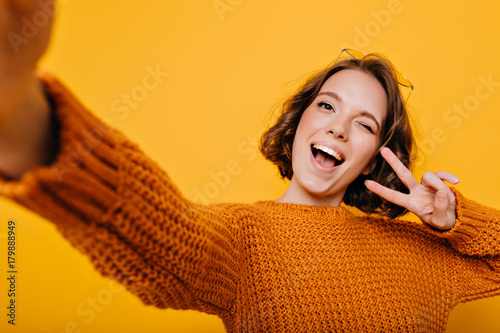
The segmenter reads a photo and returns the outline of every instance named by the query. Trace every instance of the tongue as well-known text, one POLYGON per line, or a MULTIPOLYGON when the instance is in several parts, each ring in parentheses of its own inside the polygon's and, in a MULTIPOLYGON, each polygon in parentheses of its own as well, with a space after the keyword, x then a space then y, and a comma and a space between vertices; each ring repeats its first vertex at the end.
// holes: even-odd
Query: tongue
POLYGON ((336 160, 334 158, 327 154, 321 151, 318 151, 317 155, 315 157, 316 160, 321 166, 326 167, 334 167, 335 165, 336 160))

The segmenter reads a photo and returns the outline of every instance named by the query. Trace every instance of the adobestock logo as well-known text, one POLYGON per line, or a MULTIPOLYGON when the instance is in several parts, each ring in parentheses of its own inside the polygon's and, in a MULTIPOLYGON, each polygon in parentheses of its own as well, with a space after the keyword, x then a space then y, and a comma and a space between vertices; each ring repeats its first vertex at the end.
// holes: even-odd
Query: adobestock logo
MULTIPOLYGON (((64 174, 69 173, 79 168, 85 158, 91 154, 95 149, 105 141, 105 137, 110 133, 115 126, 114 122, 109 119, 103 119, 98 125, 98 127, 90 128, 82 131, 81 140, 65 146, 57 161, 52 164, 52 171, 61 183, 64 178, 64 174)), ((158 89, 165 80, 170 74, 162 70, 158 64, 155 66, 147 66, 145 69, 145 74, 140 82, 113 100, 110 107, 111 111, 118 114, 118 119, 124 121, 130 114, 131 110, 137 109, 140 105, 154 90, 158 89)))
MULTIPOLYGON (((492 73, 486 76, 478 76, 479 83, 476 85, 472 93, 463 98, 462 102, 455 103, 443 113, 442 117, 445 123, 453 130, 458 130, 463 124, 465 119, 467 119, 477 111, 481 103, 491 98, 500 86, 500 81, 494 81, 492 73)), ((449 137, 448 134, 451 131, 441 127, 435 127, 430 131, 430 135, 424 138, 419 145, 420 155, 415 164, 416 167, 421 167, 424 163, 424 159, 428 159, 437 149, 439 145, 447 141, 449 137)))
POLYGON ((359 49, 367 47, 375 37, 376 37, 381 33, 383 29, 390 25, 394 16, 400 14, 404 9, 400 0, 389 0, 386 9, 376 10, 371 10, 370 15, 373 19, 363 25, 354 27, 355 36, 353 40, 354 46, 343 42, 340 46, 342 48, 359 49))
POLYGON ((464 98, 464 100, 460 103, 456 103, 443 114, 443 118, 446 123, 450 123, 451 128, 456 130, 460 127, 464 119, 469 118, 471 114, 479 108, 480 102, 489 99, 496 90, 500 86, 500 82, 493 81, 493 75, 491 74, 486 77, 484 76, 479 76, 478 79, 479 83, 474 90, 474 93, 464 98))
POLYGON ((232 179, 242 173, 244 168, 250 163, 256 159, 259 153, 258 146, 258 141, 259 137, 250 135, 237 146, 237 152, 239 156, 244 158, 243 162, 233 159, 228 161, 223 169, 219 170, 213 170, 208 173, 210 180, 200 187, 193 189, 193 195, 191 199, 194 202, 204 204, 208 204, 222 192, 226 188, 230 185, 232 179))
POLYGON ((57 333, 80 333, 85 331, 85 328, 90 328, 85 326, 91 323, 98 317, 98 313, 101 313, 113 300, 116 295, 119 294, 125 290, 125 288, 115 280, 109 280, 108 286, 98 291, 94 297, 90 296, 86 298, 85 302, 81 302, 77 307, 75 311, 76 313, 84 322, 71 320, 65 323, 63 329, 58 331, 57 333))
POLYGON ((120 113, 119 119, 123 120, 128 117, 130 111, 137 108, 141 102, 145 100, 151 92, 158 88, 165 78, 169 76, 169 73, 161 70, 160 65, 157 64, 155 68, 148 66, 145 68, 146 72, 140 84, 136 85, 130 89, 129 93, 122 93, 119 98, 116 98, 111 105, 111 110, 115 113, 120 113))
POLYGON ((214 8, 221 22, 224 21, 226 13, 231 12, 244 1, 242 0, 214 0, 213 3, 214 8))

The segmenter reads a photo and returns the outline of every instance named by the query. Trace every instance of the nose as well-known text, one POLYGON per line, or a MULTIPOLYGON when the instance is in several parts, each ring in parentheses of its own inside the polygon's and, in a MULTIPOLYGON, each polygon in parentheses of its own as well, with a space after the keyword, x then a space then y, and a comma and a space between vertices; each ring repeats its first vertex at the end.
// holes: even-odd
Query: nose
POLYGON ((336 138, 344 141, 348 139, 348 132, 347 127, 344 121, 341 117, 336 117, 326 128, 327 135, 328 134, 332 135, 336 138))

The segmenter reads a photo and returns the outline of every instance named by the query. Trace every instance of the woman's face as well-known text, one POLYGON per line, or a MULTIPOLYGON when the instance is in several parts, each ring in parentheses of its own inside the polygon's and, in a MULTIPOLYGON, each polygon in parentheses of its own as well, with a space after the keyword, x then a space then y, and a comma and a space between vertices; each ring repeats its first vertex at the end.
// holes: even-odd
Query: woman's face
POLYGON ((387 99, 385 91, 381 84, 372 76, 359 70, 350 69, 340 71, 331 76, 323 85, 317 97, 309 107, 304 111, 297 129, 293 144, 292 157, 292 165, 294 173, 287 191, 283 197, 288 196, 284 201, 323 206, 337 206, 341 203, 348 185, 362 173, 369 174, 375 165, 375 157, 379 150, 381 129, 387 115, 387 99))

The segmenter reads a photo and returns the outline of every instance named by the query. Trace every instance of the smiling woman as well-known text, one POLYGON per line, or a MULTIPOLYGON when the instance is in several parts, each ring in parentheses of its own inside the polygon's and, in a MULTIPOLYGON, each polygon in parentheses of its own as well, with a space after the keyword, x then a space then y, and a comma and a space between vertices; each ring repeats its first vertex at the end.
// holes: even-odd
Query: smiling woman
MULTIPOLYGON (((263 135, 261 150, 290 182, 284 194, 274 200, 263 200, 250 203, 197 203, 184 196, 163 168, 120 131, 109 126, 83 105, 63 83, 47 72, 34 71, 35 64, 46 47, 49 25, 18 54, 7 45, 0 46, 0 190, 1 194, 49 220, 73 246, 89 258, 97 272, 120 283, 145 304, 160 308, 191 310, 219 316, 228 332, 445 332, 449 312, 460 302, 500 295, 500 212, 469 200, 454 186, 459 180, 449 172, 426 172, 419 183, 410 170, 416 149, 398 74, 384 57, 371 54, 337 61, 313 76, 285 102, 277 122, 263 135), (407 211, 413 213, 420 221, 393 218, 407 211), (358 207, 367 214, 354 214, 342 204, 358 207)), ((47 7, 45 3, 11 0, 0 2, 1 32, 21 32, 23 19, 47 7)), ((189 130, 174 138, 172 145, 190 148, 188 136, 194 136, 194 112, 216 118, 204 109, 202 82, 197 73, 196 97, 178 98, 183 107, 171 109, 174 115, 187 113, 189 130)), ((81 296, 88 301, 74 307, 87 324, 98 316, 96 312, 82 316, 82 304, 93 304, 97 313, 120 300, 107 289, 81 296)), ((73 331, 81 329, 72 319, 62 326, 73 331)), ((197 170, 203 160, 188 149, 197 170)), ((232 103, 228 118, 236 113, 241 104, 232 103)), ((162 126, 182 127, 184 122, 170 122, 162 126)), ((34 249, 38 250, 45 240, 37 237, 34 249)), ((135 319, 119 313, 119 322, 135 319)), ((118 331, 141 331, 120 325, 118 331)), ((177 157, 174 164, 181 164, 181 158, 170 152, 166 155, 177 157)), ((83 281, 79 273, 68 282, 83 281)), ((58 287, 65 292, 71 288, 67 285, 58 287)), ((40 261, 36 250, 31 256, 40 261)))
POLYGON ((350 70, 343 70, 331 76, 322 86, 320 92, 311 105, 304 111, 294 136, 292 155, 293 176, 286 193, 277 202, 283 202, 306 203, 311 205, 332 206, 339 206, 344 198, 347 188, 357 177, 369 175, 377 163, 376 156, 380 147, 381 136, 378 124, 384 123, 387 116, 387 95, 383 87, 374 77, 360 71, 350 70), (315 145, 336 151, 343 161, 339 165, 325 163, 325 154, 316 152, 316 157, 312 149, 315 145), (310 201, 311 195, 314 199, 310 201))
POLYGON ((261 150, 264 156, 278 166, 282 177, 292 180, 285 194, 277 201, 326 206, 339 206, 342 201, 367 213, 377 212, 384 216, 395 217, 404 214, 405 208, 385 200, 368 190, 364 184, 366 180, 372 179, 392 189, 407 193, 407 189, 397 176, 392 168, 378 153, 381 146, 390 147, 406 167, 411 169, 411 162, 414 140, 404 101, 398 87, 397 72, 385 58, 375 55, 367 55, 362 60, 353 58, 336 62, 312 77, 284 105, 282 113, 276 123, 263 136, 261 142, 261 150), (328 158, 328 151, 333 158, 337 154, 340 164, 328 158))

